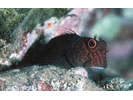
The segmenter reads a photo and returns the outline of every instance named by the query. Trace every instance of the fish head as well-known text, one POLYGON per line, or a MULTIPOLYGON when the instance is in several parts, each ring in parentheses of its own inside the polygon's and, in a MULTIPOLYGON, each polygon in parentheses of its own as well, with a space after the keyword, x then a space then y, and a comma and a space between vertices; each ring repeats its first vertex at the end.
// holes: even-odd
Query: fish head
POLYGON ((107 49, 107 45, 105 41, 101 39, 97 40, 92 38, 85 37, 81 37, 78 42, 74 44, 71 48, 67 54, 67 57, 69 57, 68 59, 70 63, 74 66, 83 66, 83 67, 91 69, 93 71, 100 71, 104 70, 107 66, 107 61, 106 57, 107 49))
POLYGON ((85 53, 88 55, 89 61, 84 62, 83 66, 85 67, 89 67, 92 71, 97 71, 95 72, 102 71, 107 67, 107 63, 106 54, 108 50, 107 48, 107 44, 104 40, 100 39, 98 40, 91 38, 89 40, 88 38, 88 43, 85 43, 89 45, 88 46, 86 45, 88 52, 89 53, 85 53))

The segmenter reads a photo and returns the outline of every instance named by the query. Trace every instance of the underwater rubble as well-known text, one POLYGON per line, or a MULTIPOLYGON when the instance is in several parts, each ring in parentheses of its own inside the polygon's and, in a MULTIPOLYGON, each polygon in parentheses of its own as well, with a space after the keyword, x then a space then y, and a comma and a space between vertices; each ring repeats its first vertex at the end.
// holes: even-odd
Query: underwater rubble
POLYGON ((25 68, 19 69, 10 70, 5 72, 0 73, 0 91, 130 91, 128 90, 132 91, 133 89, 133 80, 131 79, 117 78, 119 77, 114 78, 110 78, 102 80, 96 83, 81 73, 76 73, 76 71, 84 69, 80 67, 74 68, 73 68, 69 70, 55 66, 51 65, 47 65, 43 66, 33 65, 35 66, 29 66, 25 68))
POLYGON ((75 70, 79 70, 80 68, 81 67, 75 68, 68 70, 54 66, 50 65, 44 66, 33 65, 35 66, 31 66, 24 68, 20 69, 16 69, 0 73, 0 91, 99 91, 103 90, 103 89, 99 87, 93 82, 86 77, 85 77, 81 74, 79 74, 75 73, 75 70))
POLYGON ((133 79, 125 79, 121 77, 115 77, 117 78, 107 79, 109 80, 105 79, 109 82, 103 86, 103 90, 104 89, 108 91, 133 91, 133 79))

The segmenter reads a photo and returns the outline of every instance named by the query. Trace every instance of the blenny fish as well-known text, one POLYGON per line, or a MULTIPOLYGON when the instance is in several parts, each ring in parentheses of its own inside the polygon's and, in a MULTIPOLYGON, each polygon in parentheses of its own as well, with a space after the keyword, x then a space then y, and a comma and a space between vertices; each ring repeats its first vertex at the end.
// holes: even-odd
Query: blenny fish
POLYGON ((46 44, 45 44, 41 42, 41 38, 36 41, 29 49, 25 55, 22 60, 17 66, 22 66, 33 65, 37 64, 38 65, 45 65, 49 64, 58 66, 62 66, 64 68, 69 69, 74 67, 81 66, 85 68, 89 68, 93 70, 102 70, 106 68, 107 66, 106 54, 107 50, 107 45, 105 41, 101 39, 97 40, 96 41, 96 36, 95 38, 83 37, 79 36, 76 34, 71 33, 67 34, 66 32, 66 34, 59 36, 56 37, 52 39, 46 44))

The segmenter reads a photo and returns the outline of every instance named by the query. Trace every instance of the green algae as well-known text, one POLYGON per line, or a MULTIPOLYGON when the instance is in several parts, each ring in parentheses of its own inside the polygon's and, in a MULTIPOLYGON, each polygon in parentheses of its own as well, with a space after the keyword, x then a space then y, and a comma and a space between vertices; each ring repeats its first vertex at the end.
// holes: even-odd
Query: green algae
POLYGON ((67 14, 70 10, 71 9, 63 8, 0 8, 0 38, 7 40, 7 42, 14 42, 14 41, 16 38, 16 36, 20 35, 18 31, 22 30, 21 34, 22 33, 26 30, 28 30, 32 31, 35 27, 37 24, 41 23, 41 24, 46 20, 53 16, 57 17, 58 18, 59 18, 67 14))
POLYGON ((15 29, 27 14, 28 13, 30 9, 28 8, 29 9, 14 8, 0 8, 0 38, 7 40, 7 42, 11 42, 13 38, 13 34, 12 34, 14 29, 15 29))

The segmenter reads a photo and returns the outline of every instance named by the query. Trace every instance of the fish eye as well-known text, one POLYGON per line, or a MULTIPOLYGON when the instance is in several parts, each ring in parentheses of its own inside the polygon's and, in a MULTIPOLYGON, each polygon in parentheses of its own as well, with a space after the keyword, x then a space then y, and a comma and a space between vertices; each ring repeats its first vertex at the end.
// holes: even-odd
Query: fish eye
POLYGON ((91 38, 88 42, 89 49, 90 48, 92 49, 95 48, 97 43, 96 44, 96 40, 92 39, 91 38))

